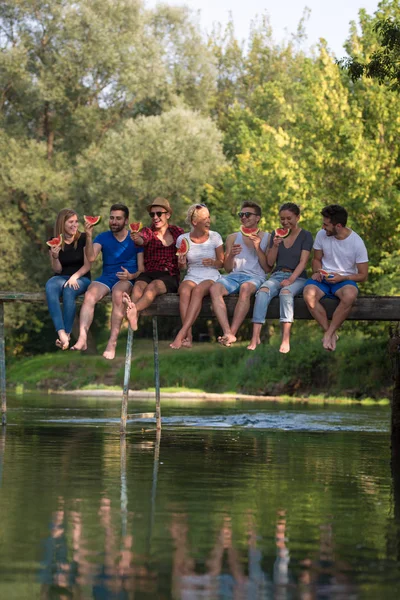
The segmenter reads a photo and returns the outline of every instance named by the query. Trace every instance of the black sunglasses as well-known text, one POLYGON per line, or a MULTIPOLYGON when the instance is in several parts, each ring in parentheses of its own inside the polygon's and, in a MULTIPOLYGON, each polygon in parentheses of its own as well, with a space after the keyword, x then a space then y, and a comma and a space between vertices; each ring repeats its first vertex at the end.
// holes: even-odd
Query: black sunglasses
POLYGON ((156 215, 159 219, 160 218, 162 214, 167 214, 167 211, 157 211, 153 212, 153 211, 149 213, 151 218, 154 218, 156 215))
POLYGON ((258 216, 256 214, 256 213, 245 211, 247 212, 239 212, 238 215, 239 218, 244 218, 242 217, 248 218, 252 215, 258 216))
POLYGON ((195 205, 195 209, 199 210, 199 209, 203 208, 207 208, 208 207, 204 204, 200 203, 195 205))

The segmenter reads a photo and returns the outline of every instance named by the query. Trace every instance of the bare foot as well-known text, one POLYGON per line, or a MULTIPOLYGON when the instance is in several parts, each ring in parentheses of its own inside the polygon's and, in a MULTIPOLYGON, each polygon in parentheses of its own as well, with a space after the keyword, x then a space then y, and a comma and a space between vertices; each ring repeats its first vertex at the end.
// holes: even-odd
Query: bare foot
POLYGON ((115 358, 116 346, 116 342, 111 342, 109 341, 105 350, 103 353, 103 357, 107 359, 108 360, 112 360, 115 358))
POLYGON ((138 327, 138 315, 137 311, 136 306, 133 302, 131 302, 131 306, 127 306, 127 310, 126 312, 128 321, 133 331, 137 331, 138 327))
POLYGON ((227 334, 223 336, 222 335, 222 340, 221 342, 224 346, 229 347, 238 340, 237 339, 233 334, 227 334))
POLYGON ((336 349, 336 344, 339 338, 339 336, 338 335, 334 333, 331 337, 330 347, 330 351, 335 351, 336 349))
POLYGON ((256 349, 259 344, 260 346, 261 341, 259 337, 255 339, 252 339, 250 343, 247 347, 248 350, 254 350, 256 349))
POLYGON ((175 339, 170 345, 171 348, 176 349, 180 349, 183 344, 183 340, 181 336, 178 334, 175 339))
POLYGON ((72 351, 86 351, 87 349, 87 345, 86 340, 81 342, 79 338, 78 341, 69 349, 72 351))
POLYGON ((281 345, 279 349, 279 352, 284 354, 290 352, 290 342, 288 341, 282 341, 281 345))
POLYGON ((192 338, 187 337, 183 339, 182 343, 182 347, 189 348, 193 347, 192 346, 192 338))
POLYGON ((331 351, 331 336, 330 334, 326 332, 323 337, 322 342, 323 346, 326 350, 331 351))
POLYGON ((132 304, 133 304, 131 298, 128 294, 127 292, 123 292, 122 298, 122 302, 128 307, 126 308, 131 308, 132 304))
POLYGON ((63 350, 67 350, 69 346, 70 336, 64 331, 66 330, 59 330, 58 333, 59 339, 56 340, 55 345, 59 348, 63 350))

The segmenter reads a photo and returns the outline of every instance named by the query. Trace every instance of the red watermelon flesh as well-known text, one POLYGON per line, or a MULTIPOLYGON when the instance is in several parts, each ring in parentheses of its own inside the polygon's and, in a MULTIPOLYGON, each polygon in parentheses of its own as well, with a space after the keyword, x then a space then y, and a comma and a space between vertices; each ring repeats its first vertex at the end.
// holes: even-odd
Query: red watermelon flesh
POLYGON ((190 247, 190 244, 187 238, 183 238, 176 254, 179 257, 185 256, 188 252, 190 247))
POLYGON ((142 228, 143 227, 141 222, 138 222, 134 223, 130 223, 129 226, 132 233, 138 233, 142 228))
POLYGON ((97 225, 101 220, 101 216, 90 216, 84 215, 84 219, 85 223, 87 223, 93 226, 97 225))
POLYGON ((324 277, 328 279, 334 277, 334 273, 329 272, 323 269, 320 269, 319 271, 324 277))
POLYGON ((290 229, 281 228, 277 228, 276 230, 275 228, 275 237, 281 238, 285 238, 289 236, 290 234, 290 229))
POLYGON ((256 235, 260 230, 258 227, 254 228, 247 228, 242 225, 241 224, 240 231, 243 234, 241 235, 247 236, 256 235))
POLYGON ((61 246, 62 242, 62 234, 59 235, 61 236, 55 237, 54 237, 46 242, 46 244, 50 247, 57 247, 61 246))

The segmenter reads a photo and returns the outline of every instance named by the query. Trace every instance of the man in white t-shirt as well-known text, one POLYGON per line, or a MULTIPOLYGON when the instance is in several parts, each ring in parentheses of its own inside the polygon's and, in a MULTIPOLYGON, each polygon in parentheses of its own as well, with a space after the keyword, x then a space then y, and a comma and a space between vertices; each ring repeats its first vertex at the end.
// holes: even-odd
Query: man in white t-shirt
MULTIPOLYGON (((236 334, 250 307, 251 296, 255 294, 265 280, 266 274, 272 269, 267 265, 266 254, 269 237, 268 233, 260 231, 250 235, 243 235, 241 231, 228 235, 226 242, 226 249, 224 267, 228 273, 211 286, 210 293, 214 312, 223 331, 223 335, 218 338, 219 343, 229 346, 236 341, 236 334), (239 296, 231 325, 229 323, 226 305, 223 296, 239 292, 239 296)), ((261 215, 261 207, 254 202, 249 201, 243 203, 238 215, 244 228, 257 230, 261 215)))
POLYGON ((368 276, 368 254, 364 243, 359 235, 346 226, 347 222, 347 211, 339 205, 328 205, 321 212, 323 218, 322 229, 317 234, 314 243, 314 255, 312 263, 313 275, 306 283, 303 291, 303 295, 310 312, 324 330, 323 343, 324 348, 330 351, 335 350, 338 337, 336 332, 347 317, 358 295, 358 289, 357 282, 365 282, 368 276), (334 313, 330 324, 325 310, 319 301, 324 297, 337 297, 340 301, 334 313))

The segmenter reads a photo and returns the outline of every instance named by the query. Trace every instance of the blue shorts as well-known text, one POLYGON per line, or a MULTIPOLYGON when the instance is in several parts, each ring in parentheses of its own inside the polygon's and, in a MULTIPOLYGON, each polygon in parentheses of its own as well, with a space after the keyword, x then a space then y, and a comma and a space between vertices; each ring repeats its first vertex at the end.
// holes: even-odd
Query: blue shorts
POLYGON ((349 280, 344 281, 334 284, 328 283, 327 281, 319 282, 310 278, 306 282, 304 288, 308 285, 313 285, 317 287, 324 292, 324 295, 329 298, 336 298, 336 292, 343 287, 347 285, 350 285, 359 289, 355 281, 349 280))
MULTIPOLYGON (((101 276, 96 279, 95 280, 95 281, 104 285, 111 291, 115 285, 121 281, 116 275, 106 275, 102 274, 101 276)), ((135 281, 135 280, 124 280, 131 284, 132 287, 135 281)))
POLYGON ((265 281, 265 277, 237 272, 233 272, 225 276, 223 276, 215 283, 221 284, 225 287, 228 292, 228 294, 232 294, 238 291, 243 283, 252 283, 255 287, 256 292, 265 281))

